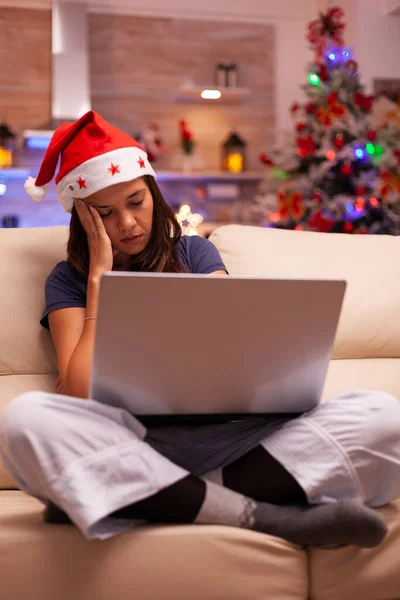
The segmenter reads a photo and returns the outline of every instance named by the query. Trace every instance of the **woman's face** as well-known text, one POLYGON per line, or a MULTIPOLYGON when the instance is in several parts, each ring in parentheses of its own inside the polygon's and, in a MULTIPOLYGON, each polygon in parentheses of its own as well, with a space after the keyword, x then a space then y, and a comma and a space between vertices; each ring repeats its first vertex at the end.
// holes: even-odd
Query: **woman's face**
POLYGON ((139 253, 146 247, 150 240, 152 228, 153 210, 153 196, 142 177, 129 182, 120 183, 110 186, 95 193, 85 199, 87 203, 96 208, 103 221, 104 226, 112 244, 113 248, 126 255, 134 255, 139 253))

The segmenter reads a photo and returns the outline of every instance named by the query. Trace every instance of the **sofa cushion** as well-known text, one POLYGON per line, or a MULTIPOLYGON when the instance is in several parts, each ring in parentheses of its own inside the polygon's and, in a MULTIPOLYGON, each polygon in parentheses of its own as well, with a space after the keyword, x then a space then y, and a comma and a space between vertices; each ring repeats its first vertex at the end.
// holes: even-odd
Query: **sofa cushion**
POLYGON ((23 492, 0 492, 0 597, 9 600, 109 600, 114 597, 120 600, 153 600, 158 598, 166 600, 254 600, 263 598, 293 600, 308 600, 308 571, 307 554, 298 548, 277 538, 240 529, 216 526, 155 526, 137 527, 127 532, 104 541, 87 541, 73 525, 46 525, 42 519, 43 505, 22 493, 23 492))
POLYGON ((369 550, 346 547, 334 550, 319 550, 313 549, 310 553, 310 577, 311 599, 316 600, 399 600, 400 593, 400 500, 390 504, 379 511, 388 524, 389 532, 385 539, 378 547, 369 550))
POLYGON ((333 356, 337 358, 387 358, 400 357, 400 281, 397 257, 400 250, 400 238, 392 236, 333 234, 312 232, 290 231, 239 225, 228 225, 215 230, 209 238, 218 248, 230 274, 265 276, 271 277, 326 278, 343 279, 348 281, 345 299, 336 338, 333 356))

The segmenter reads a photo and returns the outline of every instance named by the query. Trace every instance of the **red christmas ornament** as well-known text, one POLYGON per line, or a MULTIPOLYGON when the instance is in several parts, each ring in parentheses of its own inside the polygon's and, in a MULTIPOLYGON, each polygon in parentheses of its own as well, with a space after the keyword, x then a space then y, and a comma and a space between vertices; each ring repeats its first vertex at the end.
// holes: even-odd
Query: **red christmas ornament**
POLYGON ((328 72, 326 66, 323 64, 319 66, 318 67, 316 71, 322 82, 324 82, 324 83, 328 81, 328 72))
POLYGON ((354 229, 354 227, 351 223, 347 222, 344 225, 344 229, 347 233, 351 233, 354 229))
POLYGON ((322 196, 321 191, 319 188, 315 188, 314 190, 313 199, 320 202, 322 200, 322 196))
POLYGON ((259 157, 260 161, 264 164, 268 166, 273 166, 274 164, 272 160, 270 159, 266 153, 262 153, 259 157))
POLYGON ((293 114, 297 112, 299 108, 299 104, 296 102, 295 102, 291 105, 290 110, 290 112, 293 114))
POLYGON ((340 133, 339 132, 333 141, 334 146, 339 149, 344 147, 344 142, 343 135, 340 133))
POLYGON ((309 114, 313 113, 316 107, 317 106, 313 103, 307 103, 305 107, 306 112, 309 114))
POLYGON ((298 148, 298 152, 300 156, 305 157, 309 154, 311 154, 316 151, 316 146, 314 141, 311 135, 310 135, 305 138, 298 138, 297 140, 298 148))
POLYGON ((371 130, 367 132, 367 136, 366 136, 368 140, 373 141, 376 139, 376 132, 372 130, 371 130))
POLYGON ((393 154, 399 163, 400 166, 400 150, 395 150, 393 153, 393 154))
POLYGON ((311 228, 316 229, 321 232, 330 232, 335 222, 331 219, 327 219, 323 216, 321 210, 308 220, 308 224, 311 228))
POLYGON ((357 196, 361 196, 365 194, 366 190, 366 188, 362 186, 358 186, 360 187, 356 187, 355 192, 357 196))
POLYGON ((345 67, 351 75, 355 75, 357 73, 358 69, 358 64, 355 60, 351 59, 348 61, 346 61, 345 66, 345 67))
POLYGON ((341 173, 344 175, 348 176, 352 174, 353 172, 353 170, 351 166, 346 164, 341 167, 341 173))
POLYGON ((357 107, 366 112, 370 112, 372 107, 373 96, 366 96, 363 94, 359 92, 355 92, 354 95, 354 103, 357 107))
POLYGON ((306 126, 305 125, 303 122, 299 122, 296 126, 297 131, 301 132, 302 131, 304 130, 306 126))

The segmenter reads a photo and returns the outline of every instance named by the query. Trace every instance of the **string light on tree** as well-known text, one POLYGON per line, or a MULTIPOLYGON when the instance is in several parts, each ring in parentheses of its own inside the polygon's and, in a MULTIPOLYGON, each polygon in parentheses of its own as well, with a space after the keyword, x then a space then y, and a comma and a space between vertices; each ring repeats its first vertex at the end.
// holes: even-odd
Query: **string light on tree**
POLYGON ((268 162, 262 161, 272 177, 280 169, 286 173, 287 180, 278 182, 277 208, 270 219, 272 227, 355 234, 360 233, 400 234, 400 125, 391 120, 381 127, 372 124, 373 97, 366 94, 360 79, 359 68, 352 51, 345 43, 343 36, 345 26, 343 10, 330 3, 329 8, 308 25, 307 38, 316 52, 307 70, 303 89, 306 95, 305 103, 294 102, 290 109, 294 131, 294 142, 278 149, 268 149, 268 162))
POLYGON ((308 79, 310 84, 314 86, 319 86, 321 83, 321 79, 316 73, 312 72, 311 74, 310 72, 308 79))

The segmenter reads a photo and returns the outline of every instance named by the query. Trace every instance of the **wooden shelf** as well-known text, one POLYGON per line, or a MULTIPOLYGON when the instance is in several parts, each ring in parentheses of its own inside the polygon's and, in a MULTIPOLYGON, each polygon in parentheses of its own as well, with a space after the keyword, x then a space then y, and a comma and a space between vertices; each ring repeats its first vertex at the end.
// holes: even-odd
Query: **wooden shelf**
POLYGON ((266 171, 245 171, 237 174, 224 171, 193 171, 189 173, 178 171, 157 171, 157 181, 161 182, 178 181, 227 181, 231 182, 250 181, 256 181, 264 179, 266 175, 266 171))
POLYGON ((240 102, 250 95, 250 89, 242 87, 234 87, 230 88, 218 87, 210 85, 210 86, 183 87, 178 92, 176 99, 177 101, 196 102, 213 103, 216 105, 219 103, 229 103, 240 102), (221 93, 221 97, 218 99, 202 99, 201 94, 205 89, 214 90, 218 89, 221 93))

